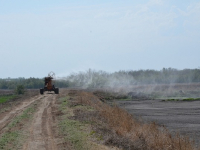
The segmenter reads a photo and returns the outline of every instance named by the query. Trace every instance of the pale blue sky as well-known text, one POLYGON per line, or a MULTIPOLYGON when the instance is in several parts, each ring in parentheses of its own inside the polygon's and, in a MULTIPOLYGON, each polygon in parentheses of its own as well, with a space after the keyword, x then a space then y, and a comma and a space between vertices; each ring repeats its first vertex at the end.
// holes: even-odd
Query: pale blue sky
POLYGON ((54 71, 57 76, 65 76, 73 72, 84 71, 88 69, 102 70, 110 72, 121 70, 153 69, 160 70, 164 67, 166 68, 170 67, 178 69, 191 68, 200 68, 200 0, 150 0, 132 1, 112 0, 108 1, 102 0, 96 1, 56 0, 58 1, 48 0, 0 0, 0 37, 1 71, 0 78, 13 77, 42 77, 47 75, 50 71, 54 71))

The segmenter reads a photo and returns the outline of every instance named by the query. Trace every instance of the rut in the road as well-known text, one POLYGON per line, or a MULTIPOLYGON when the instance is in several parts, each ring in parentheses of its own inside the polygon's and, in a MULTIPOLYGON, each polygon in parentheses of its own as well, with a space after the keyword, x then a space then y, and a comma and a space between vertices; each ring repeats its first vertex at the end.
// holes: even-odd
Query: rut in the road
POLYGON ((2 118, 0 118, 0 133, 1 135, 4 131, 4 129, 12 120, 14 118, 19 114, 22 112, 29 106, 36 101, 41 99, 45 96, 39 95, 41 96, 36 96, 31 99, 28 101, 23 102, 21 106, 20 104, 20 106, 15 108, 10 112, 7 114, 2 118))
POLYGON ((34 116, 32 123, 29 130, 29 137, 28 141, 24 144, 23 149, 24 150, 55 150, 57 149, 55 140, 52 129, 53 129, 53 125, 52 108, 56 100, 56 95, 52 94, 48 94, 45 98, 40 101, 42 101, 40 106, 39 106, 38 110, 34 116))

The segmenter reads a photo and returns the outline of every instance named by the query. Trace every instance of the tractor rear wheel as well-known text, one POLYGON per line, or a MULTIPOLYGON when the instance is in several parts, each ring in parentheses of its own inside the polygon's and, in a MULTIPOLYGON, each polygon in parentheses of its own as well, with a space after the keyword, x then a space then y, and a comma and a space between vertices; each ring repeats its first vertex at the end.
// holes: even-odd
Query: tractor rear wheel
POLYGON ((40 94, 43 94, 44 93, 44 89, 40 89, 40 94))
POLYGON ((55 88, 55 94, 59 94, 59 88, 55 88))

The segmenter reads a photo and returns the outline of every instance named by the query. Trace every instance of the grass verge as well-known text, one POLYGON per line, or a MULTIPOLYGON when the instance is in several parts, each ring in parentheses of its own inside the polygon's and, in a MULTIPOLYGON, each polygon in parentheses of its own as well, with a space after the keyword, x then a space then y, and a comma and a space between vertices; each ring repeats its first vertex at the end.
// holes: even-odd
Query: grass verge
POLYGON ((102 139, 100 135, 95 135, 96 131, 93 130, 91 126, 94 122, 91 119, 93 117, 93 113, 97 112, 94 108, 88 105, 83 105, 79 103, 77 103, 76 98, 71 98, 74 96, 68 96, 59 99, 60 103, 59 108, 61 115, 59 121, 60 119, 59 125, 60 133, 64 138, 66 143, 67 143, 72 146, 68 149, 83 150, 118 150, 115 148, 108 148, 108 147, 104 145, 99 143, 102 139), (83 118, 82 119, 77 119, 77 117, 83 118), (82 114, 77 116, 77 114, 81 114, 80 113, 82 114), (91 118, 89 119, 85 119, 87 118, 91 118))
POLYGON ((62 113, 63 115, 61 116, 59 124, 60 134, 64 137, 66 141, 70 141, 70 142, 72 146, 75 150, 89 150, 90 148, 87 141, 88 133, 87 134, 84 130, 88 127, 86 127, 86 124, 80 122, 69 118, 72 117, 73 117, 73 110, 74 109, 70 108, 68 99, 70 98, 68 97, 64 97, 59 99, 60 103, 59 109, 62 113))

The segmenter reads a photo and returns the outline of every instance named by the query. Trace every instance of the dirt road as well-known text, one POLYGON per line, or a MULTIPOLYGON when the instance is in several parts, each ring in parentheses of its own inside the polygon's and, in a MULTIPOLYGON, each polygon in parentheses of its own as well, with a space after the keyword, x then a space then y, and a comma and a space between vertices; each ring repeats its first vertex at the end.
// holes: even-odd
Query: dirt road
POLYGON ((27 143, 24 144, 23 149, 24 150, 39 150, 37 149, 43 150, 47 150, 45 149, 52 150, 56 150, 57 148, 55 142, 56 139, 55 138, 53 135, 53 130, 52 132, 53 126, 52 105, 54 104, 56 99, 56 95, 52 94, 48 94, 43 97, 43 98, 37 112, 35 114, 33 118, 33 121, 31 125, 29 130, 30 134, 30 136, 27 142, 27 143))
POLYGON ((54 130, 55 120, 53 116, 54 115, 52 115, 57 95, 53 94, 46 94, 42 95, 38 95, 32 98, 25 100, 19 105, 15 107, 12 108, 12 111, 5 113, 4 114, 0 116, 0 138, 3 133, 7 132, 8 129, 6 128, 11 121, 28 107, 32 104, 37 102, 37 108, 31 121, 27 127, 27 137, 28 137, 23 144, 23 150, 34 150, 38 149, 43 150, 49 149, 47 150, 57 150, 57 143, 55 142, 60 141, 55 138, 53 128, 54 130))
POLYGON ((0 117, 0 133, 1 135, 4 131, 4 128, 11 122, 13 118, 19 114, 34 102, 43 98, 45 96, 36 96, 30 99, 28 99, 21 103, 21 105, 17 106, 11 109, 13 110, 7 113, 2 114, 0 117))

